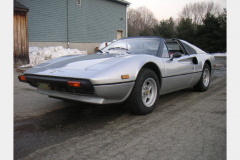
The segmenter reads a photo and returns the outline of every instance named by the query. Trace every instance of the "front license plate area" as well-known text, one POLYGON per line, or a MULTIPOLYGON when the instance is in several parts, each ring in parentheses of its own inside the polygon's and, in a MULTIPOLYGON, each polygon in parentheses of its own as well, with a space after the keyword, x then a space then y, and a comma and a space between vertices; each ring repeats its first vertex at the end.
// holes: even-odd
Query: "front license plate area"
POLYGON ((50 90, 51 89, 49 84, 43 83, 37 83, 38 88, 42 89, 46 89, 50 90))

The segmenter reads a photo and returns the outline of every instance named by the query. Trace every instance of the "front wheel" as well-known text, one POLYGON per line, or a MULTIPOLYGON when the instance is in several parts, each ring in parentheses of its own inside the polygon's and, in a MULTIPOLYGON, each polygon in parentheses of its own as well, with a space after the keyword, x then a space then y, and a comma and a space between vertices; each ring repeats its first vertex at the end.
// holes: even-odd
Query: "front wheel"
POLYGON ((206 63, 205 63, 202 73, 201 77, 199 81, 194 87, 195 90, 202 92, 207 90, 210 84, 210 82, 211 74, 209 65, 206 63))
POLYGON ((155 73, 151 70, 146 68, 143 68, 139 73, 139 74, 135 83, 134 87, 130 96, 128 99, 129 106, 132 113, 140 115, 144 115, 149 113, 153 111, 158 101, 159 93, 159 82, 158 78, 155 73))

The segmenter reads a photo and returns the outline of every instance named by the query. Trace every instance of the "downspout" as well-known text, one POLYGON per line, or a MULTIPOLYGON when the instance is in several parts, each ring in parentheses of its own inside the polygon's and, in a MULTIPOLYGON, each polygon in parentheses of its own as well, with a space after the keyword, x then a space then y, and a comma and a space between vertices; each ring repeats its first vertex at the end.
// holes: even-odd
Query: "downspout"
POLYGON ((69 26, 68 21, 69 12, 68 9, 68 0, 67 1, 67 46, 69 49, 69 29, 68 24, 69 26))
POLYGON ((127 5, 126 10, 126 39, 128 36, 128 30, 127 17, 127 9, 129 5, 127 5))

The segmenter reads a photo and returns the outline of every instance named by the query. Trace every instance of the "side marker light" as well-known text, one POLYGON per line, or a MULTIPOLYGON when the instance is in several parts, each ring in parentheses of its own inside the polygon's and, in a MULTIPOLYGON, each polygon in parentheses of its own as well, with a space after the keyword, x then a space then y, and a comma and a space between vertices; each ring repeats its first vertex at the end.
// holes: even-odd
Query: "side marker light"
POLYGON ((124 79, 129 79, 129 75, 121 75, 121 78, 124 79))

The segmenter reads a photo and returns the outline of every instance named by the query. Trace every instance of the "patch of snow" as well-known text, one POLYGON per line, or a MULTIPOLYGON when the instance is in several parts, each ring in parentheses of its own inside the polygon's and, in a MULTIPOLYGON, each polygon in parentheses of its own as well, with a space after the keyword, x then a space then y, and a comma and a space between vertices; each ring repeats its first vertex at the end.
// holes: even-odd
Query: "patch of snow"
POLYGON ((226 57, 227 55, 227 53, 210 53, 213 55, 219 57, 226 57))
POLYGON ((41 48, 38 47, 29 47, 29 53, 32 54, 30 53, 35 52, 41 48))
POLYGON ((32 67, 36 65, 38 65, 48 60, 49 60, 63 56, 72 55, 87 55, 87 51, 80 51, 77 49, 67 49, 61 46, 52 46, 50 47, 46 47, 42 48, 36 47, 29 47, 29 53, 30 63, 26 65, 20 66, 23 67, 32 67))

